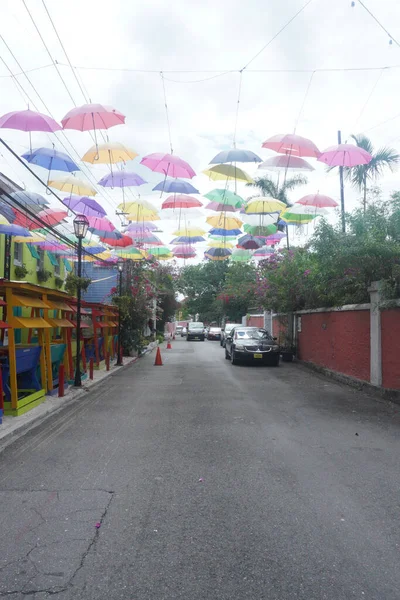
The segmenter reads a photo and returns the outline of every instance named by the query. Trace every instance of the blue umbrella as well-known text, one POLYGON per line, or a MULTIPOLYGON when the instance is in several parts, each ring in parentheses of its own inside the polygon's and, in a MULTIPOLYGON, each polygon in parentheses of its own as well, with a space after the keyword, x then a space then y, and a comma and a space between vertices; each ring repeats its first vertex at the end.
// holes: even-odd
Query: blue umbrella
POLYGON ((76 213, 83 214, 87 216, 93 216, 102 217, 107 214, 103 207, 95 200, 93 198, 82 196, 72 195, 68 197, 61 200, 64 205, 68 208, 76 213))
POLYGON ((190 244, 205 241, 205 238, 204 238, 200 236, 181 236, 174 238, 171 242, 171 244, 190 244))
POLYGON ((211 228, 209 232, 210 235, 229 236, 236 236, 241 234, 243 232, 239 229, 231 229, 215 228, 211 228))
POLYGON ((261 158, 251 151, 238 149, 235 148, 230 150, 222 151, 215 156, 210 162, 209 164, 231 163, 234 162, 256 162, 254 163, 262 162, 261 158))
POLYGON ((107 249, 103 246, 99 245, 100 246, 86 246, 84 247, 85 253, 90 254, 98 254, 103 252, 107 249))
POLYGON ((0 214, 3 215, 11 224, 16 218, 16 216, 14 212, 10 206, 4 202, 0 200, 0 214))
POLYGON ((1 225, 0 223, 0 234, 3 234, 13 236, 18 236, 29 237, 32 235, 31 234, 27 229, 20 226, 11 224, 9 225, 1 225))
MULTIPOLYGON (((38 212, 48 205, 48 201, 41 195, 37 193, 21 190, 10 194, 11 198, 17 202, 24 205, 24 207, 27 207, 34 212, 38 212)), ((16 206, 17 209, 21 210, 19 206, 16 206)))
POLYGON ((153 189, 153 191, 158 191, 170 193, 176 193, 191 194, 199 193, 199 191, 193 187, 190 183, 177 179, 173 180, 164 180, 156 185, 153 189))
POLYGON ((205 251, 204 256, 211 259, 218 260, 224 259, 232 254, 232 250, 225 248, 218 248, 212 247, 205 251))
POLYGON ((248 234, 244 235, 238 239, 238 246, 239 246, 245 249, 257 249, 265 245, 265 239, 248 234))
POLYGON ((111 232, 99 229, 92 227, 87 228, 94 234, 97 235, 102 238, 107 239, 105 238, 112 239, 120 239, 123 237, 121 233, 120 232, 116 230, 111 232))
POLYGON ((22 156, 26 161, 44 168, 50 171, 55 171, 72 172, 80 170, 80 169, 72 160, 68 155, 53 148, 48 148, 43 147, 24 153, 22 156))

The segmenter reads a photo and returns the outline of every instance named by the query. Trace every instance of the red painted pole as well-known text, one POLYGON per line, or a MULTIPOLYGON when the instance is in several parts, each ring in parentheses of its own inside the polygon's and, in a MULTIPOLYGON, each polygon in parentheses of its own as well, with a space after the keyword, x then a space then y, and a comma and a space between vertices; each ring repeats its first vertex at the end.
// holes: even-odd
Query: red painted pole
POLYGON ((109 371, 110 369, 110 358, 109 354, 107 354, 105 359, 106 363, 106 371, 109 371))
POLYGON ((1 364, 0 367, 0 410, 3 410, 4 412, 4 403, 3 390, 2 373, 1 368, 1 364))
POLYGON ((89 371, 89 376, 92 381, 94 377, 94 358, 92 357, 90 358, 89 371))
POLYGON ((60 364, 59 368, 58 377, 59 381, 58 386, 58 396, 60 397, 64 397, 64 393, 65 393, 64 389, 65 373, 65 369, 63 364, 60 364))
POLYGON ((81 355, 82 360, 83 372, 86 373, 87 371, 86 353, 85 350, 85 345, 83 342, 82 346, 82 350, 81 355))

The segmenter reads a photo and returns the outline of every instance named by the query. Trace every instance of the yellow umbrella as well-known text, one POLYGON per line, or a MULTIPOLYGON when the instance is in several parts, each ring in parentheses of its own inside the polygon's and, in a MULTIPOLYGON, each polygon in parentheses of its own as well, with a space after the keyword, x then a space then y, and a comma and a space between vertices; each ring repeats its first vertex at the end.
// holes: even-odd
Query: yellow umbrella
POLYGON ((219 241, 211 240, 208 244, 209 247, 220 248, 226 248, 231 249, 235 246, 232 243, 228 242, 219 241))
POLYGON ((204 229, 198 228, 181 228, 179 229, 173 233, 173 235, 178 237, 183 236, 194 237, 198 236, 202 236, 206 233, 204 229))
POLYGON ((135 201, 129 202, 119 204, 117 208, 127 213, 135 213, 138 207, 143 207, 150 210, 154 212, 157 212, 157 208, 149 202, 145 200, 139 200, 135 201))
POLYGON ((276 199, 269 197, 260 197, 249 200, 245 206, 245 210, 246 214, 262 214, 279 213, 288 207, 282 202, 276 199))
POLYGON ((229 164, 220 164, 222 165, 217 165, 203 171, 204 174, 214 181, 219 180, 228 180, 230 179, 238 181, 242 181, 248 183, 254 183, 254 181, 246 172, 239 168, 233 165, 229 164))
POLYGON ((125 215, 128 221, 138 222, 145 221, 151 221, 160 220, 158 213, 144 207, 138 207, 135 212, 130 212, 125 215))
MULTIPOLYGON (((7 218, 3 215, 0 214, 0 225, 9 225, 10 223, 7 218)), ((24 240, 27 238, 23 238, 24 240)))
POLYGON ((92 146, 85 154, 82 158, 82 161, 94 164, 114 164, 120 162, 126 162, 133 159, 139 155, 133 150, 125 146, 121 143, 106 143, 98 146, 92 146))
POLYGON ((28 237, 19 236, 15 236, 13 239, 15 243, 36 243, 43 242, 47 239, 46 238, 45 236, 39 233, 35 232, 31 232, 31 235, 28 237))
POLYGON ((223 212, 222 214, 213 216, 207 217, 206 222, 215 228, 230 229, 230 230, 240 228, 242 224, 242 221, 236 217, 227 217, 223 212))
POLYGON ((87 183, 79 179, 72 175, 67 175, 61 177, 57 179, 51 180, 48 183, 49 186, 64 192, 81 196, 95 196, 98 192, 87 183))
POLYGON ((136 253, 130 253, 122 251, 117 251, 116 254, 120 257, 129 260, 137 261, 145 259, 147 257, 147 253, 146 251, 137 249, 139 251, 136 253))

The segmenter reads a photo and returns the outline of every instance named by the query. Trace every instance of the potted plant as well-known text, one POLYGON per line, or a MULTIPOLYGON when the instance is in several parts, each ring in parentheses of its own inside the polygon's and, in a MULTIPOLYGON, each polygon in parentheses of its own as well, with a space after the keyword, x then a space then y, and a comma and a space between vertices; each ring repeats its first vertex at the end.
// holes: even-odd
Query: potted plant
POLYGON ((28 270, 27 270, 25 265, 24 264, 20 266, 16 265, 14 271, 17 279, 21 279, 25 278, 28 273, 28 270))
POLYGON ((75 295, 78 288, 80 288, 82 292, 86 292, 91 282, 91 279, 86 277, 79 277, 72 272, 70 272, 67 277, 65 283, 65 289, 67 293, 71 295, 75 295))
POLYGON ((296 347, 291 336, 285 336, 285 337, 281 346, 281 353, 282 361, 285 362, 292 362, 293 358, 296 354, 296 347))
POLYGON ((37 278, 39 282, 44 283, 52 276, 52 272, 43 268, 39 268, 37 271, 37 278))
POLYGON ((59 276, 55 276, 55 283, 56 287, 60 289, 63 285, 64 284, 64 280, 60 277, 59 276))

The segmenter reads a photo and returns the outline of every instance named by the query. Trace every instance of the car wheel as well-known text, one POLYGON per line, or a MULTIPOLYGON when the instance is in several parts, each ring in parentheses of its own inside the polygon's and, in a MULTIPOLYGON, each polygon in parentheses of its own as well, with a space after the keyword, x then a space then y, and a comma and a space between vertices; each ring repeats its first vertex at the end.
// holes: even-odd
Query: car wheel
POLYGON ((234 350, 232 348, 230 358, 232 366, 233 365, 237 365, 238 363, 238 362, 235 356, 234 350))
POLYGON ((230 357, 225 347, 225 359, 229 360, 230 358, 230 357))

